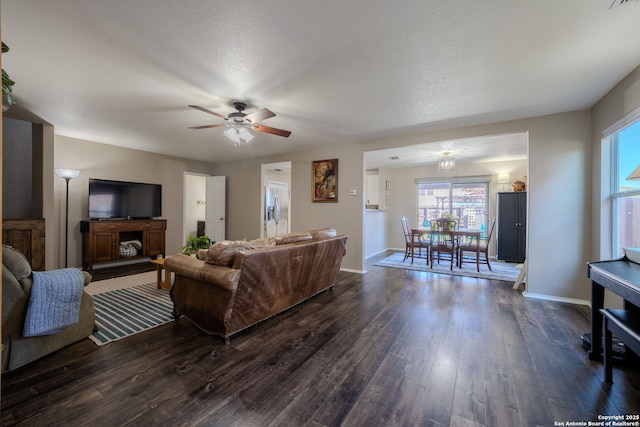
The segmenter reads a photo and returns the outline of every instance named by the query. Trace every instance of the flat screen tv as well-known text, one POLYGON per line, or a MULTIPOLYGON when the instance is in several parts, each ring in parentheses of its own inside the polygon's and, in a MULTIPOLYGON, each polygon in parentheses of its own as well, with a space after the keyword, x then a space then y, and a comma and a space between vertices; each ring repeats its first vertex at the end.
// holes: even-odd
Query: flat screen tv
POLYGON ((133 219, 148 219, 162 216, 162 186, 158 184, 152 184, 98 179, 89 178, 89 218, 94 219, 116 218, 133 219))

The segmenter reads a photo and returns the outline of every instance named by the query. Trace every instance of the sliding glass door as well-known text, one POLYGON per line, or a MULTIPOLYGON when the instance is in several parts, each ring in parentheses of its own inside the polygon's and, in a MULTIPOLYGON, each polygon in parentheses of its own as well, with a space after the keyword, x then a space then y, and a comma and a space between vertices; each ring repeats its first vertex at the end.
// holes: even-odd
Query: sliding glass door
POLYGON ((458 182, 454 179, 450 182, 428 182, 418 183, 418 223, 424 227, 430 227, 430 221, 445 215, 452 215, 460 220, 460 227, 465 229, 486 231, 488 219, 488 181, 468 182, 458 182))

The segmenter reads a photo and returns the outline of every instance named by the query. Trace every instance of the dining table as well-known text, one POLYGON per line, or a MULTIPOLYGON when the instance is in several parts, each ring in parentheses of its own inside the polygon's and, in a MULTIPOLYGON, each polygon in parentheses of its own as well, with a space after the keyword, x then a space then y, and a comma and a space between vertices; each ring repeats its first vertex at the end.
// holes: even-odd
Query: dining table
MULTIPOLYGON (((450 236, 451 238, 458 237, 476 238, 478 243, 483 234, 483 230, 471 230, 467 229, 457 230, 437 230, 429 228, 411 228, 411 262, 413 265, 414 257, 414 247, 415 239, 420 236, 429 235, 432 239, 434 235, 439 235, 450 236)), ((476 244, 476 266, 479 272, 479 267, 480 253, 479 244, 476 244)))

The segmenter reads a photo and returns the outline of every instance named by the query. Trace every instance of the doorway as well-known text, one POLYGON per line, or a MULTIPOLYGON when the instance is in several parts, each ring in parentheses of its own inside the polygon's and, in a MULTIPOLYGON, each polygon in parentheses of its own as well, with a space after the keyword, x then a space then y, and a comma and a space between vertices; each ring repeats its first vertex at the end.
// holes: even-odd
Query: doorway
POLYGON ((261 237, 273 237, 291 232, 291 161, 285 161, 276 163, 262 164, 262 192, 261 215, 261 237))
POLYGON ((184 172, 184 181, 183 220, 183 232, 182 245, 185 245, 188 241, 189 236, 198 237, 198 225, 205 221, 206 213, 206 179, 208 175, 194 173, 188 172, 184 172))
POLYGON ((213 176, 188 172, 184 172, 183 229, 183 245, 188 242, 189 236, 198 237, 205 234, 213 241, 220 241, 225 239, 226 219, 226 176, 213 176))

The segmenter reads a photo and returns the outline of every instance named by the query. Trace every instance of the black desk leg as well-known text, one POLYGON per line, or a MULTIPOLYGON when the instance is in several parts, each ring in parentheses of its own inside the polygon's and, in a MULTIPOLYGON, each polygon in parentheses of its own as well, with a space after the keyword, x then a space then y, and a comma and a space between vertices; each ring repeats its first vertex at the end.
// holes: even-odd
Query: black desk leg
POLYGON ((603 324, 602 315, 599 310, 603 308, 604 298, 604 287, 603 287, 592 280, 591 322, 591 348, 589 352, 589 359, 592 360, 602 361, 602 330, 603 324))

